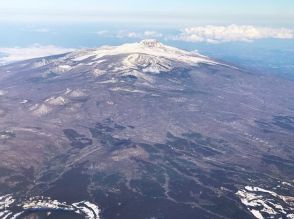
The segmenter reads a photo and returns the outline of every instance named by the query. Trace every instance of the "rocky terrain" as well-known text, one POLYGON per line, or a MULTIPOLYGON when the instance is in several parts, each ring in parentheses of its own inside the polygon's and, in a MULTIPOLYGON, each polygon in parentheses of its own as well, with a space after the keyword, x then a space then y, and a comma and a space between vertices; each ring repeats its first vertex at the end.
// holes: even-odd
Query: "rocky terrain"
POLYGON ((121 45, 116 47, 105 46, 100 48, 81 50, 66 54, 29 60, 0 67, 0 218, 169 218, 293 218, 294 178, 294 82, 276 77, 255 74, 228 64, 194 53, 167 46, 155 40, 145 40, 138 43, 121 45), (86 207, 84 203, 90 203, 92 207, 86 207), (22 206, 29 206, 29 212, 22 206), (90 217, 87 211, 94 213, 90 217), (77 207, 77 202, 84 206, 77 207))

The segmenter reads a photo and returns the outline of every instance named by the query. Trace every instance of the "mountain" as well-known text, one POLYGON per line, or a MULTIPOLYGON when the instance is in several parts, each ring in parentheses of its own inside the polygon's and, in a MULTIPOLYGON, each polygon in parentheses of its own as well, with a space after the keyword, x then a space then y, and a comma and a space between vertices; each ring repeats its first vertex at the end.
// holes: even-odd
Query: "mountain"
POLYGON ((294 116, 293 81, 271 76, 259 75, 202 55, 167 46, 155 40, 144 40, 137 43, 80 50, 70 53, 18 62, 0 67, 0 218, 181 218, 289 218, 293 218, 294 180, 293 144, 294 116))

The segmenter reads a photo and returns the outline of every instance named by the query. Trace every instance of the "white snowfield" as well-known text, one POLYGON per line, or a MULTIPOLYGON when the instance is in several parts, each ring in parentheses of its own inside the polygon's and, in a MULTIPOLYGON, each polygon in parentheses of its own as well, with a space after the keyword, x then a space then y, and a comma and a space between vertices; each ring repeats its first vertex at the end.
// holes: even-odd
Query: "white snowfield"
POLYGON ((150 39, 151 40, 146 40, 136 43, 124 44, 120 46, 104 46, 94 49, 85 49, 76 51, 59 58, 54 59, 47 62, 38 62, 38 68, 43 63, 42 67, 44 66, 51 65, 51 72, 62 74, 73 71, 82 67, 89 68, 93 75, 97 77, 110 72, 113 73, 124 73, 136 70, 145 73, 152 73, 154 74, 164 72, 169 72, 176 68, 190 66, 197 66, 201 63, 212 65, 220 64, 205 56, 199 54, 195 52, 191 52, 165 45, 156 40, 150 39))
MULTIPOLYGON (((155 57, 164 58, 171 61, 180 61, 184 63, 192 64, 205 63, 214 64, 218 64, 207 57, 199 54, 195 52, 191 52, 165 45, 156 40, 150 39, 148 40, 144 40, 140 42, 136 43, 124 44, 120 46, 104 46, 97 49, 93 49, 85 50, 74 52, 67 56, 70 57, 77 61, 85 61, 89 58, 92 57, 97 60, 101 59, 102 57, 109 56, 124 54, 141 54, 146 56, 139 57, 143 59, 142 61, 151 57, 155 57)), ((134 57, 136 61, 136 55, 135 57, 131 55, 128 59, 133 59, 134 63, 134 57)))
MULTIPOLYGON (((194 65, 198 65, 199 63, 214 64, 219 64, 206 57, 201 55, 193 52, 190 52, 179 49, 165 45, 156 40, 151 39, 149 40, 144 40, 138 43, 124 44, 120 46, 104 46, 100 48, 96 49, 92 49, 85 51, 83 51, 80 55, 80 51, 68 55, 75 60, 85 61, 91 57, 92 59, 97 60, 101 63, 99 60, 104 57, 114 56, 119 55, 127 55, 120 64, 121 65, 116 66, 116 70, 123 70, 140 67, 144 72, 160 73, 158 72, 166 72, 171 70, 179 64, 179 62, 183 64, 194 65)), ((105 61, 104 58, 102 63, 105 61)), ((110 67, 115 67, 113 66, 107 66, 110 67)))
POLYGON ((88 201, 83 201, 71 204, 68 204, 64 202, 62 203, 56 200, 53 200, 49 198, 43 197, 33 197, 26 200, 21 203, 17 203, 11 194, 7 194, 9 195, 0 196, 0 219, 15 219, 21 216, 27 212, 30 211, 30 212, 34 211, 43 210, 50 212, 58 210, 74 212, 85 217, 85 219, 99 219, 100 210, 98 206, 88 201), (11 209, 17 205, 21 209, 19 212, 15 212, 11 209))
POLYGON ((240 199, 241 201, 247 208, 257 219, 272 218, 283 218, 294 219, 294 197, 280 195, 275 192, 257 187, 250 186, 246 186, 245 189, 239 190, 236 194, 240 199))

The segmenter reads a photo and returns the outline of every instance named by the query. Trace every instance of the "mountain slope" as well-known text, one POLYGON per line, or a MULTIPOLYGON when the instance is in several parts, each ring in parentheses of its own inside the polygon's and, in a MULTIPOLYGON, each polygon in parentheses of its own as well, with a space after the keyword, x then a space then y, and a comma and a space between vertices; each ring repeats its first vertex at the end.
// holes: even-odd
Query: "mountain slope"
MULTIPOLYGON (((87 201, 98 204, 102 218, 250 218, 263 207, 249 204, 247 195, 259 196, 258 191, 245 190, 247 185, 268 190, 274 189, 277 195, 273 203, 281 205, 285 212, 272 207, 277 218, 292 213, 289 201, 282 201, 277 197, 294 196, 292 189, 293 171, 293 142, 294 116, 293 81, 257 75, 224 64, 204 56, 167 46, 155 40, 146 40, 141 42, 113 47, 81 50, 66 54, 29 60, 0 67, 0 195, 7 198, 6 194, 12 194, 17 203, 30 197, 45 196, 57 202, 76 203, 87 201)), ((73 213, 55 212, 60 218, 73 218, 73 213)), ((268 192, 258 198, 266 200, 268 192)), ((43 213, 32 211, 41 218, 43 213)), ((16 214, 12 203, 9 209, 16 214)), ((261 211, 262 215, 269 214, 261 211)))

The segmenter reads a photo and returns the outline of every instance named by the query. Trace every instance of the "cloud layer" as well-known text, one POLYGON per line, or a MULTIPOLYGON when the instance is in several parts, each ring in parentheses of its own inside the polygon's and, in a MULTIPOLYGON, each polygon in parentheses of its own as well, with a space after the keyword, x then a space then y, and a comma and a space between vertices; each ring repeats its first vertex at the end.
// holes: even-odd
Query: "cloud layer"
POLYGON ((249 25, 238 25, 232 24, 225 26, 219 26, 213 25, 199 26, 191 27, 180 30, 179 34, 164 34, 157 31, 150 30, 142 31, 129 31, 127 30, 109 31, 106 30, 97 32, 100 37, 108 37, 125 38, 142 39, 151 38, 182 41, 193 42, 221 43, 228 42, 249 42, 260 39, 294 39, 294 29, 280 28, 261 27, 249 25))
POLYGON ((27 47, 19 48, 21 47, 7 48, 0 48, 0 64, 4 64, 17 61, 35 58, 37 57, 41 57, 59 54, 66 53, 71 51, 74 50, 70 48, 56 47, 58 46, 49 45, 43 46, 39 45, 35 45, 31 47, 27 47))
POLYGON ((214 25, 200 26, 192 27, 183 29, 180 34, 173 38, 177 40, 192 42, 203 42, 214 43, 229 42, 238 41, 249 42, 254 40, 270 38, 283 39, 294 39, 294 30, 283 28, 273 28, 259 27, 243 25, 236 25, 232 24, 227 26, 212 26, 214 25))
POLYGON ((163 37, 163 34, 159 32, 151 30, 146 30, 142 32, 135 31, 121 30, 113 32, 107 31, 108 30, 97 31, 97 35, 103 37, 108 37, 125 38, 141 39, 152 38, 159 38, 163 37))

